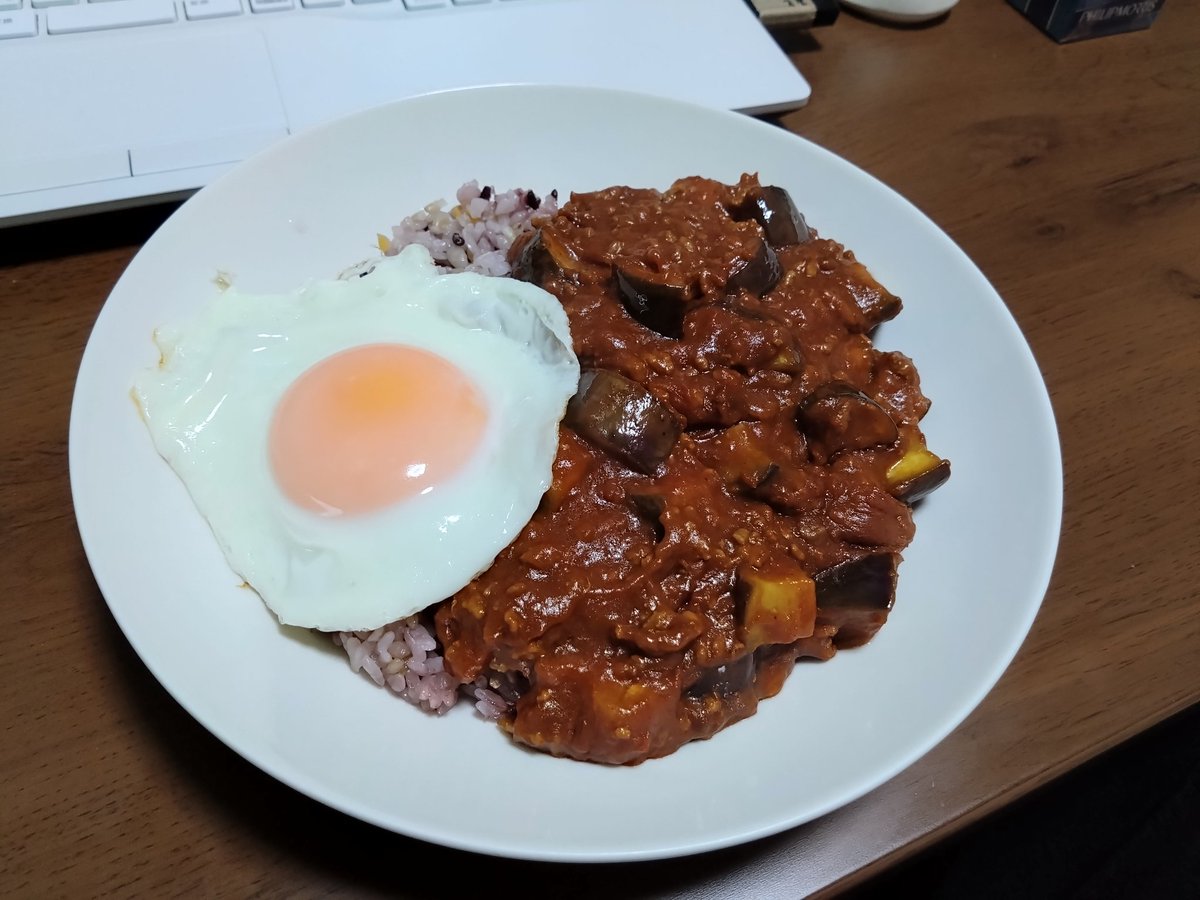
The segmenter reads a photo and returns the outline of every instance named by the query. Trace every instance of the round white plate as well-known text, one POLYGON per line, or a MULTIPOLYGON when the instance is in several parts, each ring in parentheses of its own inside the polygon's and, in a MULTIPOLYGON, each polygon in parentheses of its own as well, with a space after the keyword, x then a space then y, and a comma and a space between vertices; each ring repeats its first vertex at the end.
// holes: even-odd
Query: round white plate
POLYGON ((999 296, 950 239, 902 197, 840 158, 775 127, 747 117, 644 96, 596 90, 523 86, 429 95, 365 112, 291 138, 237 167, 184 204, 143 247, 117 284, 97 321, 80 366, 70 428, 70 467, 78 525, 98 584, 131 645, 166 689, 218 738, 274 777, 331 806, 394 831, 459 848, 519 858, 586 861, 645 859, 689 854, 766 836, 822 815, 864 794, 914 762, 961 722, 999 678, 1028 631, 1048 582, 1058 540, 1062 476, 1055 421, 1036 362, 999 296), (953 477, 917 510, 917 536, 902 565, 895 611, 874 642, 822 664, 803 664, 754 717, 670 756, 635 767, 607 767, 552 758, 518 748, 463 703, 442 718, 429 717, 351 672, 340 649, 278 624, 255 595, 239 585, 181 483, 156 453, 128 393, 135 373, 156 361, 152 329, 183 318, 214 290, 219 273, 249 291, 286 291, 313 277, 329 277, 374 253, 374 234, 467 181, 569 194, 620 183, 665 188, 678 177, 695 173, 731 182, 746 170, 789 189, 812 226, 850 247, 905 303, 904 313, 878 331, 877 344, 914 357, 934 406, 924 424, 932 449, 953 461, 953 477))

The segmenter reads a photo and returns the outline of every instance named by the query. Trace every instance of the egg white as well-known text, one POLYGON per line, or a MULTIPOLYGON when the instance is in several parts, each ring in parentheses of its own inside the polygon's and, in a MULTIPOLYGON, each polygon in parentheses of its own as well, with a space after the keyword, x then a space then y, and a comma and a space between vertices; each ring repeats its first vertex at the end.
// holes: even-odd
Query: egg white
POLYGON ((580 376, 566 317, 556 298, 537 287, 510 279, 440 272, 422 247, 411 246, 356 279, 315 281, 291 294, 255 296, 231 288, 213 296, 191 323, 155 332, 161 362, 137 376, 133 392, 157 450, 180 476, 234 571, 256 590, 282 623, 330 631, 370 629, 418 611, 453 594, 485 569, 530 519, 550 481, 559 421, 580 376), (389 341, 427 349, 456 365, 483 392, 489 412, 488 426, 478 451, 456 476, 417 496, 369 514, 327 518, 295 505, 279 490, 269 464, 268 435, 276 404, 295 379, 319 360, 351 347, 389 341))

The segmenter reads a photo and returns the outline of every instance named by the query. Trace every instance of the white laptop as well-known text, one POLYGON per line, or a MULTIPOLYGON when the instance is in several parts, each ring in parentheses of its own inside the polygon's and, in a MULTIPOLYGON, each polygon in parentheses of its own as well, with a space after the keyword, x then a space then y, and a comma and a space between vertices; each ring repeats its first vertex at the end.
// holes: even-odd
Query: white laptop
POLYGON ((1 226, 186 194, 270 143, 298 130, 380 102, 441 89, 487 84, 547 82, 640 90, 750 113, 776 112, 805 104, 810 87, 743 0, 0 0, 0 219, 1 226))

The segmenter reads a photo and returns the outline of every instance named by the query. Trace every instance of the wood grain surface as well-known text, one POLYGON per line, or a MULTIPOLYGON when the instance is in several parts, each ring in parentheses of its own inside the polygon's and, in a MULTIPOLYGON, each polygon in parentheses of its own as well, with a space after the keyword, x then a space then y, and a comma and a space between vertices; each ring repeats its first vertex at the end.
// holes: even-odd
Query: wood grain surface
POLYGON ((167 205, 0 231, 0 611, 0 895, 8 897, 165 896, 265 897, 470 897, 479 878, 490 896, 773 897, 832 894, 936 841, 1200 699, 1200 158, 1200 6, 1169 2, 1150 31, 1057 46, 1001 0, 965 0, 942 22, 919 28, 888 28, 844 13, 831 29, 781 38, 814 88, 809 107, 781 116, 779 124, 850 159, 910 198, 962 246, 1006 299, 1041 365, 1058 417, 1066 473, 1062 541, 1052 584, 1026 643, 996 688, 958 730, 911 768, 854 804, 798 829, 745 846, 682 860, 607 866, 543 865, 482 858, 396 836, 329 810, 262 774, 206 732, 155 681, 126 643, 93 581, 75 529, 67 470, 67 427, 75 373, 93 320, 122 269, 173 207, 167 205))

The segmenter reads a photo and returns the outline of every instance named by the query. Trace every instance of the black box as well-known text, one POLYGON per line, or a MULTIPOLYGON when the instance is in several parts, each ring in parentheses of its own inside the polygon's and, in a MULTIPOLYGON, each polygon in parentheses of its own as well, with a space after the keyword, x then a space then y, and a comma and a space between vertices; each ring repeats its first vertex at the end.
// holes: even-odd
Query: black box
POLYGON ((1149 28, 1166 0, 1008 0, 1008 2, 1053 39, 1062 43, 1149 28))

